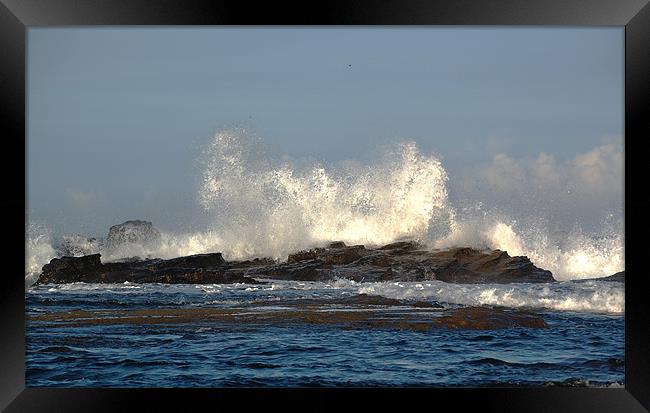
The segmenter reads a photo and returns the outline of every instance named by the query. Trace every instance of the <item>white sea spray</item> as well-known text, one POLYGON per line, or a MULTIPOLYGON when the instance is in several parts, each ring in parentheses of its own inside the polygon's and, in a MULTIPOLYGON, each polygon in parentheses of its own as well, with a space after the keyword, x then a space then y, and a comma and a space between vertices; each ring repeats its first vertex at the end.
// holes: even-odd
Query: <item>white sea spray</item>
MULTIPOLYGON (((153 245, 130 243, 106 249, 101 242, 89 242, 86 237, 67 236, 68 249, 75 255, 100 252, 103 262, 137 256, 141 258, 167 258, 209 252, 222 252, 226 259, 243 259, 263 256, 284 261, 289 253, 339 240, 349 244, 380 245, 403 239, 414 239, 435 249, 459 246, 506 250, 511 256, 526 255, 537 266, 551 271, 557 280, 566 280, 606 276, 624 270, 624 244, 622 220, 605 219, 598 233, 587 233, 578 226, 559 232, 551 230, 552 224, 532 217, 529 221, 514 220, 508 214, 477 202, 470 208, 460 208, 451 202, 448 195, 449 178, 439 155, 421 152, 413 141, 403 141, 386 150, 380 158, 366 164, 354 161, 330 164, 283 159, 275 161, 264 153, 262 145, 243 130, 219 131, 204 148, 200 161, 202 169, 198 198, 210 223, 201 231, 174 233, 163 231, 159 241, 153 245)), ((26 232, 26 285, 33 283, 43 265, 58 254, 51 233, 44 224, 30 223, 26 232)))

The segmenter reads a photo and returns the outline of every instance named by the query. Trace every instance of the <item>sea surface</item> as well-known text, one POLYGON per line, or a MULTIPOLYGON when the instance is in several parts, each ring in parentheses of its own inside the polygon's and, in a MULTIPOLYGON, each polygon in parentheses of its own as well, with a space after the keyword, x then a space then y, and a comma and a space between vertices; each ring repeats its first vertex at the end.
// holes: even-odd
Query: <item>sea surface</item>
POLYGON ((446 387, 453 386, 578 386, 615 387, 624 385, 624 283, 600 281, 569 281, 550 284, 459 285, 434 281, 422 283, 357 283, 345 280, 329 282, 298 282, 269 280, 267 284, 191 285, 135 284, 90 284, 38 285, 26 289, 27 324, 26 379, 27 387, 181 387, 410 386, 446 387), (486 306, 523 311, 543 317, 549 328, 518 327, 481 330, 442 328, 414 328, 407 322, 416 315, 418 320, 434 319, 447 310, 465 306, 486 306), (345 321, 367 313, 407 323, 349 323, 345 321))

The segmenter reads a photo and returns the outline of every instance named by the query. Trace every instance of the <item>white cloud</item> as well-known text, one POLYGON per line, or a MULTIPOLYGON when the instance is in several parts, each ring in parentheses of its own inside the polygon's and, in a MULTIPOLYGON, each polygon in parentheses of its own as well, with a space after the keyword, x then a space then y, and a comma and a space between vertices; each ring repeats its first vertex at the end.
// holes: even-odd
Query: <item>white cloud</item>
POLYGON ((543 152, 534 157, 515 158, 503 153, 496 154, 490 162, 467 168, 459 176, 450 178, 451 189, 456 198, 465 202, 481 202, 490 208, 518 219, 536 217, 542 218, 565 225, 573 225, 577 222, 584 224, 591 222, 595 225, 607 214, 621 215, 623 203, 623 150, 622 139, 617 142, 611 140, 568 159, 558 159, 553 155, 543 152))
POLYGON ((558 163, 554 156, 542 152, 531 164, 530 170, 535 186, 539 188, 542 187, 549 187, 560 188, 566 185, 566 167, 558 163))
POLYGON ((597 147, 587 153, 581 154, 575 157, 571 164, 571 181, 578 188, 592 192, 600 192, 622 187, 623 183, 623 153, 622 146, 613 143, 609 143, 604 145, 597 147))
POLYGON ((569 161, 560 162, 552 155, 542 152, 535 158, 524 158, 516 159, 502 153, 495 155, 490 164, 476 167, 473 172, 473 178, 482 186, 490 191, 507 192, 528 192, 538 190, 560 190, 565 189, 591 195, 606 195, 622 190, 623 182, 623 150, 622 145, 613 143, 606 143, 585 153, 579 154, 569 161))

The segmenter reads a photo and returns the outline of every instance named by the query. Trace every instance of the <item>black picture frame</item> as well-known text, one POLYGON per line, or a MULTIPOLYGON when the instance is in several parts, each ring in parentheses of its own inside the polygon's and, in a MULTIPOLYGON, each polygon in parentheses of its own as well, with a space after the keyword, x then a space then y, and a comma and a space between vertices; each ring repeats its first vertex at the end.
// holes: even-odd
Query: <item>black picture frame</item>
POLYGON ((485 411, 566 412, 639 412, 650 410, 650 376, 649 303, 644 286, 644 252, 643 235, 647 233, 650 202, 645 199, 646 188, 643 183, 648 154, 643 149, 643 140, 650 136, 647 105, 650 95, 650 7, 647 0, 466 0, 381 2, 361 1, 288 4, 185 0, 0 0, 0 92, 4 157, 1 164, 5 188, 0 204, 3 214, 6 245, 0 296, 0 407, 9 412, 38 411, 101 411, 130 410, 137 405, 166 410, 176 407, 194 408, 199 402, 218 410, 226 400, 237 402, 237 408, 246 408, 255 403, 312 410, 339 408, 344 402, 341 397, 379 406, 389 401, 428 408, 445 404, 461 411, 471 406, 485 411), (18 257, 24 254, 17 241, 26 229, 16 217, 25 212, 27 179, 25 66, 27 28, 36 26, 95 25, 203 25, 462 25, 625 26, 625 229, 626 273, 625 356, 625 388, 611 389, 577 388, 466 388, 400 389, 95 389, 25 388, 25 304, 23 272, 18 257), (292 404, 298 396, 304 403, 292 404))

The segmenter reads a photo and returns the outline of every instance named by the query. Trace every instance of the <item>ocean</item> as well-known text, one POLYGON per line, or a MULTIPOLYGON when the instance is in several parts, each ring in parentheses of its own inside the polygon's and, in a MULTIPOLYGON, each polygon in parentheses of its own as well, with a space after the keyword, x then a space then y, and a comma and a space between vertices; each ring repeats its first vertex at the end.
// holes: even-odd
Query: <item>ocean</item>
POLYGON ((619 387, 624 385, 624 283, 608 281, 569 281, 546 284, 449 284, 437 281, 419 283, 403 282, 359 283, 343 279, 331 282, 304 282, 269 280, 266 284, 180 285, 158 284, 86 284, 38 285, 27 288, 26 387, 335 387, 412 386, 438 387, 571 386, 619 387), (532 314, 543 319, 547 327, 518 326, 488 329, 453 328, 432 323, 450 310, 478 306, 532 314))
MULTIPOLYGON (((611 142, 563 164, 546 155, 519 165, 504 155, 495 156, 492 168, 465 178, 457 175, 453 186, 439 154, 419 151, 415 141, 403 141, 388 147, 380 158, 368 163, 352 159, 335 163, 266 155, 261 141, 240 130, 219 132, 200 150, 197 202, 202 208, 200 216, 173 216, 180 231, 148 227, 105 235, 55 234, 53 224, 30 219, 26 231, 25 285, 27 318, 26 385, 32 387, 407 386, 624 386, 624 282, 597 280, 625 270, 622 207, 615 185, 603 184, 598 179, 611 176, 622 163, 622 149, 611 142), (425 248, 443 250, 459 246, 525 256, 537 267, 551 272, 555 282, 532 284, 458 284, 441 282, 431 272, 424 282, 356 282, 346 279, 308 282, 265 279, 265 284, 184 285, 174 284, 35 284, 45 264, 56 257, 101 254, 102 263, 124 260, 165 259, 205 253, 222 253, 226 262, 266 257, 276 263, 286 263, 290 254, 332 242, 377 247, 400 240, 415 240, 425 248), (596 204, 599 194, 617 202, 596 204)), ((389 270, 398 279, 406 274, 397 264, 389 270)))

